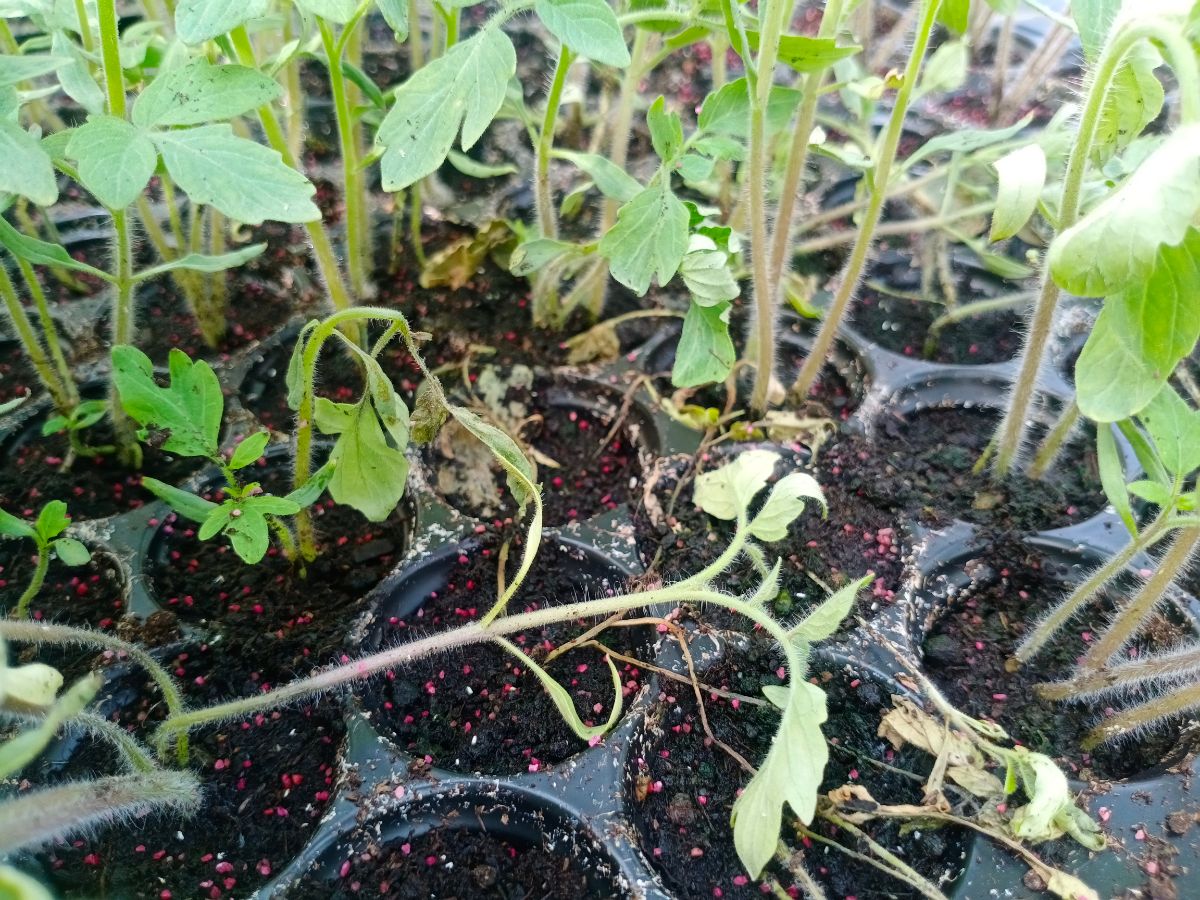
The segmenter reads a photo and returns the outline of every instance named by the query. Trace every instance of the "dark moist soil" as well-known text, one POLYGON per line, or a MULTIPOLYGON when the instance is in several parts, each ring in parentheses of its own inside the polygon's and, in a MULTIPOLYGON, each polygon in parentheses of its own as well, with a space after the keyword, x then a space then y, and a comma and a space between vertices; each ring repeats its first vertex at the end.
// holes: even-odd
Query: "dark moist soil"
MULTIPOLYGON (((862 592, 845 626, 853 626, 856 617, 871 618, 881 605, 891 603, 901 589, 906 549, 896 518, 886 509, 874 506, 839 478, 825 474, 825 456, 820 454, 815 472, 798 452, 783 449, 784 461, 777 465, 775 480, 797 467, 810 472, 820 483, 830 509, 823 519, 819 504, 812 500, 792 523, 784 541, 764 545, 768 562, 781 558, 781 594, 771 610, 782 617, 796 614, 825 598, 825 592, 809 573, 833 589, 872 570, 876 577, 862 592)), ((666 515, 670 498, 678 483, 678 472, 668 472, 655 486, 652 493, 658 508, 642 507, 635 516, 639 551, 648 565, 658 560, 653 570, 669 580, 693 574, 720 556, 734 533, 733 524, 712 518, 692 503, 692 478, 681 493, 673 515, 666 515)), ((755 590, 763 578, 748 559, 741 556, 720 580, 725 589, 739 594, 755 590)), ((701 617, 715 626, 742 629, 750 627, 745 618, 723 610, 705 608, 701 617)), ((702 459, 702 472, 719 467, 728 457, 712 455, 702 459)))
MULTIPOLYGON (((245 898, 291 861, 313 835, 335 789, 337 759, 344 731, 338 705, 327 701, 316 707, 297 707, 203 729, 191 737, 191 766, 202 778, 203 804, 192 818, 157 813, 45 850, 39 857, 57 894, 64 897, 158 900, 245 898)), ((168 667, 177 677, 187 705, 194 708, 261 692, 261 682, 250 654, 218 650, 217 645, 197 645, 171 659, 168 667)), ((128 702, 114 716, 115 720, 143 738, 163 714, 161 699, 146 676, 138 676, 134 685, 113 687, 128 702)), ((116 771, 116 762, 109 748, 92 744, 75 754, 54 780, 70 780, 116 771)))
MULTIPOLYGON (((536 676, 499 646, 484 644, 386 673, 364 693, 363 702, 377 728, 404 749, 438 767, 498 775, 537 771, 585 750, 587 745, 569 729, 536 676)), ((445 586, 428 594, 418 608, 411 593, 399 594, 380 609, 373 641, 386 646, 478 621, 496 598, 497 540, 489 534, 476 546, 467 545, 458 557, 449 557, 445 586)), ((553 648, 583 633, 595 621, 577 621, 509 637, 568 690, 583 721, 590 726, 606 723, 612 709, 614 689, 611 673, 601 652, 590 647, 573 650, 545 665, 545 657, 553 648)), ((616 570, 607 570, 566 545, 545 544, 520 593, 509 603, 512 613, 612 594, 621 588, 616 570)), ((599 639, 620 654, 650 660, 654 635, 649 629, 613 628, 599 639)), ((647 674, 635 665, 617 661, 626 705, 646 680, 647 674)), ((515 572, 521 549, 514 544, 509 557, 508 573, 515 572)))
MULTIPOLYGON (((645 745, 632 760, 626 797, 643 853, 680 900, 759 898, 764 895, 763 884, 749 879, 740 863, 730 833, 729 816, 738 792, 751 776, 727 753, 708 743, 691 688, 675 685, 665 691, 660 716, 645 745)), ((932 758, 909 748, 898 752, 875 735, 882 715, 891 705, 887 687, 843 671, 825 672, 817 664, 810 677, 827 691, 830 718, 821 728, 831 747, 821 793, 849 783, 866 787, 879 802, 921 803, 921 783, 887 771, 879 763, 924 776, 931 770, 932 758)), ((963 831, 920 828, 919 832, 901 837, 899 823, 873 822, 862 827, 875 839, 934 882, 958 877, 969 841, 963 831)), ((808 838, 800 845, 808 872, 820 882, 830 897, 918 897, 909 887, 808 838)), ((755 765, 760 764, 779 725, 775 709, 709 693, 704 698, 708 722, 714 734, 755 765)), ((763 685, 780 684, 780 660, 765 640, 751 638, 727 649, 731 656, 700 676, 707 685, 760 699, 763 685)), ((813 830, 863 853, 853 839, 818 819, 813 830)), ((793 898, 804 895, 782 868, 773 865, 767 871, 793 898)))
POLYGON ((904 511, 930 525, 940 525, 955 517, 998 531, 1026 532, 1061 527, 1081 522, 1103 509, 1107 501, 1100 484, 1090 438, 1076 438, 1065 450, 1054 470, 1042 481, 1015 476, 998 485, 988 474, 974 474, 971 470, 984 451, 999 421, 998 412, 977 408, 925 409, 905 419, 887 416, 878 421, 872 440, 849 436, 824 457, 830 472, 874 503, 904 511))
POLYGON ((15 342, 0 341, 0 403, 5 402, 32 394, 41 394, 43 390, 32 367, 25 356, 19 344, 15 342))
MULTIPOLYGON (((505 414, 519 408, 521 419, 530 418, 520 430, 520 439, 542 455, 538 462, 538 478, 543 484, 543 513, 546 526, 563 525, 619 509, 636 500, 641 478, 641 466, 632 428, 620 426, 606 443, 614 422, 583 405, 553 396, 554 386, 542 380, 529 388, 510 386, 503 400, 505 414)), ((516 515, 517 507, 507 489, 505 472, 490 453, 463 429, 449 424, 425 453, 434 486, 450 505, 465 515, 499 523, 516 515), (490 469, 490 480, 483 472, 490 469)), ((505 430, 511 431, 516 423, 506 423, 505 430)))
MULTIPOLYGON (((943 303, 897 297, 872 288, 868 282, 881 282, 902 293, 921 293, 921 269, 912 254, 887 249, 873 266, 860 291, 854 309, 852 325, 864 336, 897 353, 940 363, 979 364, 1002 362, 1013 358, 1021 351, 1023 318, 1020 308, 976 316, 943 328, 932 351, 927 354, 925 345, 930 325, 947 310, 943 303)), ((976 267, 953 263, 959 302, 964 304, 994 297, 1020 289, 1017 282, 1009 282, 976 267)))
MULTIPOLYGON (((0 506, 24 518, 33 518, 46 502, 57 498, 66 502, 70 516, 76 521, 101 518, 138 508, 155 499, 141 484, 142 475, 148 475, 170 484, 179 482, 199 467, 198 460, 175 458, 149 448, 144 449, 144 463, 141 472, 131 471, 111 456, 77 458, 69 472, 59 471, 69 448, 64 434, 40 437, 40 416, 34 424, 0 447, 4 461, 0 471, 0 506)), ((111 430, 104 421, 84 432, 87 443, 99 446, 111 442, 111 430)))
MULTIPOLYGON (((1120 746, 1103 745, 1090 754, 1080 751, 1080 740, 1112 709, 1102 700, 1079 705, 1057 704, 1037 698, 1034 686, 1068 677, 1092 640, 1101 633, 1112 608, 1091 607, 1068 624, 1029 664, 1010 674, 1006 665, 1029 626, 1069 591, 1070 570, 1065 562, 1047 558, 1025 545, 1008 541, 963 564, 963 570, 973 576, 976 585, 956 597, 948 613, 937 621, 924 641, 925 670, 950 701, 969 715, 995 720, 1016 740, 1033 750, 1058 758, 1078 776, 1111 779, 1132 777, 1171 757, 1179 735, 1177 729, 1158 729, 1120 746)), ((1157 613, 1128 650, 1130 656, 1166 649, 1191 638, 1191 633, 1157 613)))
POLYGON ((341 865, 335 883, 309 875, 287 895, 294 900, 348 900, 352 898, 381 896, 403 900, 494 898, 501 900, 584 900, 589 897, 609 897, 617 895, 589 890, 589 875, 580 859, 562 853, 563 842, 556 842, 557 853, 545 842, 534 845, 463 827, 443 826, 416 836, 394 840, 380 847, 373 840, 362 854, 356 854, 341 865))
MULTIPOLYGON (((246 565, 223 537, 199 541, 194 524, 170 520, 162 525, 164 539, 153 553, 149 568, 150 586, 159 603, 185 622, 207 626, 263 666, 273 684, 304 674, 338 656, 349 621, 360 611, 363 597, 393 568, 411 542, 412 518, 405 500, 385 523, 371 523, 353 508, 336 504, 327 495, 312 508, 320 552, 303 577, 274 543, 260 564, 246 565)), ((284 494, 290 489, 290 473, 287 463, 260 461, 255 477, 269 493, 284 494)), ((205 495, 218 500, 216 491, 205 495)))

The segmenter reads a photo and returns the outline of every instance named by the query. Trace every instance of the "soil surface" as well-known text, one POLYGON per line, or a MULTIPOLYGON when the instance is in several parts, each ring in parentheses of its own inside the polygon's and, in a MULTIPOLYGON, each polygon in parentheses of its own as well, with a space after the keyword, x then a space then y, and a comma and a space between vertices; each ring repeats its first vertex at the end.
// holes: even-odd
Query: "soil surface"
MULTIPOLYGON (((644 855, 674 893, 683 900, 756 898, 771 890, 747 877, 731 840, 729 815, 739 790, 751 777, 734 758, 708 742, 691 688, 675 685, 667 689, 646 746, 635 755, 628 783, 627 800, 644 855)), ((866 787, 879 802, 920 803, 921 783, 885 769, 882 764, 923 776, 931 769, 932 759, 914 750, 895 751, 875 734, 882 714, 890 706, 889 691, 878 683, 842 671, 826 672, 816 663, 810 677, 827 691, 830 719, 821 727, 831 747, 821 793, 849 783, 866 787)), ((935 883, 952 880, 960 871, 969 839, 956 829, 923 829, 903 836, 898 823, 874 822, 863 827, 871 836, 935 883)), ((802 846, 805 867, 832 897, 918 897, 919 893, 820 843, 806 839, 802 846)), ((774 707, 708 694, 704 695, 708 723, 714 735, 756 766, 761 762, 779 725, 774 707)), ((763 685, 780 684, 780 660, 764 640, 743 638, 739 646, 727 645, 728 658, 700 676, 706 684, 759 701, 763 685)), ((854 838, 817 819, 814 831, 863 853, 854 838)), ((805 896, 786 871, 773 864, 763 882, 776 880, 793 896, 805 896)))
MULTIPOLYGON (((55 892, 63 897, 163 900, 170 898, 245 898, 287 864, 311 837, 335 789, 337 758, 344 728, 337 704, 326 702, 317 707, 296 707, 204 729, 192 735, 191 764, 204 783, 202 805, 193 818, 157 813, 46 849, 39 856, 55 892)), ((197 707, 260 692, 261 682, 250 655, 220 650, 219 645, 195 645, 171 658, 167 666, 177 678, 188 706, 197 707)), ((163 714, 162 700, 147 676, 139 675, 110 687, 122 704, 111 717, 143 739, 163 714)), ((91 743, 75 754, 62 770, 50 774, 51 780, 68 780, 117 771, 117 762, 109 747, 91 743)))
MULTIPOLYGON (((412 533, 411 509, 405 500, 387 521, 373 524, 351 507, 338 505, 327 495, 311 508, 321 551, 304 576, 274 545, 260 564, 246 565, 222 536, 200 542, 193 524, 172 519, 162 525, 162 541, 152 556, 149 572, 151 589, 161 605, 187 623, 205 625, 261 664, 273 684, 308 672, 331 661, 344 644, 344 636, 351 620, 362 608, 363 598, 395 565, 409 545, 412 533)), ((267 492, 284 495, 290 488, 290 463, 263 460, 251 471, 267 492)), ((205 495, 215 500, 223 496, 215 490, 205 495)))
MULTIPOLYGON (((1071 570, 1065 560, 1045 557, 1028 546, 1006 541, 962 565, 975 584, 955 598, 947 613, 937 621, 923 642, 926 672, 952 703, 970 715, 995 720, 1023 745, 1061 760, 1071 773, 1108 779, 1133 777, 1172 757, 1180 732, 1171 726, 1140 735, 1136 741, 1118 746, 1103 745, 1090 754, 1080 750, 1080 742, 1107 710, 1103 701, 1072 705, 1057 704, 1037 698, 1035 685, 1067 678, 1108 619, 1111 609, 1091 606, 1066 625, 1029 664, 1010 674, 1006 665, 1029 626, 1069 591, 1064 579, 1079 580, 1080 569, 1071 570)), ((1166 649, 1191 638, 1191 633, 1157 613, 1128 649, 1129 656, 1166 649)))
MULTIPOLYGON (((403 749, 439 767, 457 771, 502 774, 536 771, 583 751, 588 745, 570 730, 540 682, 524 663, 497 645, 482 644, 389 672, 362 696, 375 726, 403 749)), ((446 567, 414 571, 412 587, 399 586, 380 608, 368 646, 389 645, 471 623, 484 616, 496 597, 499 540, 492 533, 431 566, 446 567)), ((601 651, 588 646, 572 650, 547 663, 546 656, 558 646, 583 633, 592 622, 576 621, 509 638, 565 687, 586 726, 606 723, 614 701, 613 677, 601 651)), ((509 611, 526 611, 613 594, 622 587, 621 573, 569 546, 546 540, 519 594, 510 601, 509 611)), ((615 651, 640 660, 652 659, 653 630, 647 628, 614 628, 597 638, 615 651)), ((620 674, 622 702, 628 703, 648 677, 637 664, 615 661, 620 674)), ((517 570, 520 548, 514 544, 507 560, 509 577, 517 570)))
POLYGON ((489 898, 499 900, 576 900, 617 896, 615 884, 601 893, 590 883, 597 879, 586 869, 584 860, 563 853, 565 843, 544 837, 538 845, 464 827, 443 826, 420 834, 379 845, 372 840, 364 853, 354 855, 341 866, 335 883, 309 875, 287 895, 295 900, 349 900, 353 898, 381 896, 406 900, 489 898))

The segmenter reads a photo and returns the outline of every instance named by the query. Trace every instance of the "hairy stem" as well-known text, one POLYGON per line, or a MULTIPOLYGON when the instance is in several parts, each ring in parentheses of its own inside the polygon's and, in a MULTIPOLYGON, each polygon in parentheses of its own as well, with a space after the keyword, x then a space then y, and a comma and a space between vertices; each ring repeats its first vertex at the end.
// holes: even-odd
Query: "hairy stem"
POLYGON ((0 297, 3 301, 14 331, 38 377, 49 394, 56 409, 65 416, 73 409, 68 392, 51 363, 28 317, 5 267, 0 264, 0 297))
POLYGON ((1085 672, 1099 670, 1130 640, 1159 603, 1168 589, 1187 567, 1200 547, 1200 527, 1188 527, 1179 530, 1151 576, 1144 583, 1129 603, 1120 608, 1108 628, 1091 647, 1080 662, 1080 669, 1085 672))
MULTIPOLYGON (((1080 417, 1080 412, 1076 399, 1072 398, 1061 413, 1040 447, 1029 469, 1029 476, 1034 479, 1042 479, 1056 461, 1080 417)), ((1099 427, 1109 427, 1102 423, 1099 427)))
POLYGON ((1157 679, 1182 679, 1200 670, 1200 647, 1186 645, 1175 650, 1143 657, 1117 665, 1077 675, 1064 681, 1038 685, 1037 694, 1046 699, 1059 701, 1097 695, 1113 691, 1126 691, 1157 679))
POLYGON ((1090 750, 1096 746, 1159 720, 1179 714, 1200 705, 1200 684, 1191 684, 1141 704, 1124 709, 1091 731, 1083 741, 1081 745, 1084 750, 1090 750))
POLYGON ((38 555, 34 573, 29 584, 18 600, 15 610, 16 618, 27 619, 30 604, 43 585, 48 569, 50 554, 49 546, 39 539, 37 549, 38 555))
POLYGON ((560 47, 558 60, 547 96, 546 107, 536 146, 535 203, 540 234, 544 238, 558 238, 558 227, 550 181, 550 163, 555 134, 555 128, 566 78, 574 57, 565 44, 560 47))
POLYGON ((891 173, 909 104, 923 65, 925 55, 941 0, 921 0, 921 11, 915 39, 889 121, 879 151, 872 177, 870 201, 859 228, 855 244, 841 278, 841 283, 810 351, 791 390, 791 396, 803 398, 808 396, 820 373, 855 293, 869 255, 885 202, 891 173))

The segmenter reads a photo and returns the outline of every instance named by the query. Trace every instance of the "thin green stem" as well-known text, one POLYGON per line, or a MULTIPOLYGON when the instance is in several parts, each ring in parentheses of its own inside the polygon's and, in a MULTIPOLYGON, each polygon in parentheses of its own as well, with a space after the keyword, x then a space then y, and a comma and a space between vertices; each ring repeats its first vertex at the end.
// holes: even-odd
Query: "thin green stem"
POLYGON ((93 53, 95 49, 95 41, 90 24, 86 9, 85 0, 74 0, 75 11, 79 27, 79 31, 83 48, 89 55, 93 53))
MULTIPOLYGON (((132 344, 134 340, 134 311, 133 246, 130 221, 126 210, 110 210, 114 228, 113 253, 116 265, 112 312, 111 346, 132 344)), ((141 454, 132 423, 124 411, 114 379, 110 384, 110 415, 119 458, 127 465, 136 466, 140 464, 141 454)))
POLYGON ((556 66, 547 96, 546 107, 536 146, 535 202, 540 233, 543 238, 558 238, 558 227, 550 181, 550 162, 559 110, 564 86, 574 57, 569 48, 564 43, 560 48, 556 66))
POLYGON ((72 724, 106 741, 113 746, 132 771, 143 773, 150 773, 156 771, 158 767, 150 756, 134 737, 122 727, 101 716, 85 711, 70 719, 72 724))
POLYGON ((119 41, 119 23, 116 8, 116 0, 97 0, 97 6, 104 80, 109 114, 123 120, 126 116, 126 99, 122 69, 120 64, 119 41))
MULTIPOLYGON (((1200 77, 1192 50, 1171 27, 1155 20, 1134 23, 1111 35, 1099 58, 1065 172, 1060 199, 1056 234, 1060 234, 1075 224, 1079 216, 1082 190, 1092 148, 1112 82, 1124 59, 1137 44, 1149 38, 1161 41, 1167 48, 1180 85, 1181 111, 1190 123, 1200 118, 1200 77)), ((1039 295, 1031 317, 1011 400, 991 445, 984 455, 984 465, 991 459, 996 477, 1008 476, 1015 466, 1028 424, 1030 406, 1033 401, 1040 370, 1061 291, 1044 264, 1039 295)))
POLYGON ((858 231, 856 241, 849 260, 841 276, 841 282, 812 347, 791 390, 792 397, 807 397, 820 374, 863 273, 883 210, 891 173, 911 98, 920 74, 941 0, 921 0, 921 12, 913 46, 871 177, 871 198, 858 231))
MULTIPOLYGON (((1042 479, 1057 459, 1080 417, 1080 412, 1076 399, 1073 397, 1061 413, 1046 437, 1034 459, 1029 470, 1029 476, 1034 479, 1042 479)), ((1103 424, 1098 427, 1109 427, 1103 424)))
MULTIPOLYGON (((952 211, 945 215, 940 214, 913 219, 905 219, 877 225, 874 230, 874 237, 898 236, 944 228, 962 220, 976 217, 991 212, 995 206, 995 202, 990 200, 952 211)), ((795 250, 796 255, 807 255, 861 240, 861 232, 848 231, 836 232, 807 240, 796 245, 795 250)))
POLYGON ((1098 745, 1155 722, 1188 711, 1200 705, 1200 684, 1191 684, 1170 692, 1165 695, 1123 710, 1105 721, 1090 732, 1080 744, 1086 752, 1098 745))
POLYGON ((43 585, 48 569, 50 558, 50 547, 39 539, 38 544, 38 557, 34 573, 30 582, 18 600, 15 610, 16 618, 27 618, 30 604, 43 585))
POLYGON ((60 380, 32 326, 5 267, 0 264, 0 297, 4 303, 9 319, 27 357, 58 411, 66 416, 74 408, 66 388, 60 380))
POLYGON ((57 327, 50 312, 47 299, 32 265, 25 259, 17 258, 17 264, 34 302, 45 343, 55 367, 67 393, 69 401, 73 406, 79 402, 78 390, 66 359, 57 327))

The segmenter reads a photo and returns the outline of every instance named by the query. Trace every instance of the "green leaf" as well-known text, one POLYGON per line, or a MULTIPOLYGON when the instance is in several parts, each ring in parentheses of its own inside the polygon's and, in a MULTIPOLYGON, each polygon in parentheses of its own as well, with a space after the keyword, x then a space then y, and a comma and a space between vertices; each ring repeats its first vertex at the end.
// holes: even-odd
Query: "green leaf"
POLYGON ((172 177, 193 202, 212 205, 229 217, 245 224, 259 224, 268 219, 281 222, 301 223, 319 220, 320 212, 312 200, 316 189, 303 174, 287 166, 276 151, 250 140, 236 136, 228 123, 154 133, 153 138, 162 153, 164 162, 172 177))
POLYGON ((11 866, 0 864, 0 896, 12 900, 54 900, 53 896, 48 889, 31 876, 11 866))
POLYGON ((969 24, 970 0, 942 0, 937 15, 937 22, 944 25, 955 34, 961 35, 966 32, 969 24))
POLYGON ((491 165, 480 162, 458 151, 450 150, 447 159, 456 170, 470 177, 477 178, 492 178, 516 173, 520 170, 511 163, 491 165))
POLYGON ((160 447, 164 452, 193 457, 216 458, 219 452, 218 441, 224 401, 218 379, 209 364, 202 360, 192 361, 180 350, 172 348, 169 358, 169 385, 164 388, 157 384, 150 361, 140 350, 128 345, 118 345, 112 349, 113 377, 123 408, 129 416, 144 427, 157 429, 167 433, 160 447))
POLYGON ((617 166, 604 156, 559 149, 553 151, 554 157, 570 161, 590 177, 600 192, 606 197, 624 203, 630 201, 643 190, 643 186, 623 169, 617 166))
POLYGON ((651 279, 656 276, 659 285, 665 285, 675 274, 687 250, 689 217, 688 210, 669 188, 664 177, 660 177, 619 210, 616 223, 602 238, 597 249, 609 261, 611 273, 615 279, 640 296, 644 295, 650 287, 651 279))
POLYGON ((52 546, 59 560, 65 565, 75 567, 86 565, 91 559, 91 554, 88 548, 81 542, 73 538, 63 537, 54 541, 52 546))
POLYGON ((582 740, 589 741, 608 732, 620 718, 623 702, 623 689, 621 676, 611 658, 605 655, 613 679, 614 703, 608 719, 602 726, 587 726, 578 714, 571 694, 534 660, 517 646, 506 639, 497 636, 496 641, 510 653, 522 662, 522 667, 528 669, 537 677, 558 711, 574 734, 582 740))
POLYGON ((309 320, 298 333, 285 377, 285 382, 287 389, 287 403, 289 408, 294 411, 299 411, 304 390, 303 355, 309 338, 320 324, 318 320, 309 320))
POLYGON ((258 563, 265 556, 270 544, 270 528, 264 515, 250 508, 242 508, 240 517, 231 516, 222 533, 229 539, 234 550, 243 561, 252 565, 258 563))
POLYGON ((1114 20, 1122 5, 1123 0, 1071 0, 1069 6, 1071 15, 1075 20, 1086 61, 1094 62, 1098 57, 1114 20))
POLYGON ((1192 409, 1169 384, 1163 387, 1155 397, 1139 414, 1139 419, 1145 427, 1156 448, 1158 458, 1169 473, 1176 476, 1187 476, 1200 466, 1200 412, 1192 409))
POLYGON ((530 275, 567 254, 579 254, 581 248, 577 245, 547 238, 535 238, 517 246, 510 257, 509 266, 511 274, 523 277, 530 275))
POLYGON ((1133 513, 1126 486, 1124 469, 1111 427, 1102 424, 1096 430, 1098 468, 1101 484, 1107 498, 1124 523, 1131 535, 1137 535, 1137 524, 1133 513))
MULTIPOLYGON (((36 726, 22 731, 15 737, 0 744, 0 778, 6 778, 14 774, 36 759, 55 737, 65 722, 81 713, 97 694, 104 681, 98 673, 91 673, 78 681, 55 702, 51 693, 46 713, 36 726)), ((36 664, 3 670, 8 688, 11 693, 15 684, 20 684, 22 671, 35 668, 46 669, 53 674, 52 680, 60 686, 62 682, 61 674, 47 666, 36 664)), ((12 700, 12 696, 4 698, 6 703, 12 700)))
POLYGON ((621 28, 613 11, 605 0, 537 0, 534 7, 538 17, 549 31, 576 54, 587 57, 601 64, 623 68, 629 65, 631 61, 621 28))
POLYGON ((1082 297, 1110 296, 1150 274, 1162 245, 1176 246, 1183 241, 1200 208, 1200 124, 1183 126, 1170 135, 1115 192, 1052 242, 1047 259, 1053 278, 1064 289, 1082 297))
MULTIPOLYGON (((698 120, 699 129, 710 134, 726 135, 745 140, 748 133, 750 108, 750 103, 746 79, 742 77, 729 82, 705 98, 698 120)), ((775 131, 787 126, 801 98, 800 91, 790 88, 772 86, 768 102, 766 117, 769 130, 775 131)))
POLYGON ((58 69, 58 81, 64 92, 92 115, 103 114, 106 106, 106 96, 90 70, 86 55, 62 32, 55 32, 52 38, 51 50, 55 55, 64 57, 69 60, 58 69))
MULTIPOLYGON (((779 62, 801 73, 809 73, 823 71, 838 61, 851 57, 862 49, 856 45, 838 46, 836 39, 787 34, 781 36, 778 51, 779 62)), ((759 45, 759 34, 755 31, 748 31, 747 36, 752 49, 757 50, 759 45)))
POLYGON ((158 498, 166 503, 178 514, 194 522, 203 523, 218 505, 201 497, 148 476, 143 476, 142 485, 158 498))
POLYGON ((1140 136, 1147 126, 1157 118, 1163 107, 1165 96, 1163 87, 1154 72, 1162 62, 1161 56, 1151 45, 1142 41, 1130 50, 1113 76, 1113 80, 1105 98, 1096 127, 1096 133, 1090 149, 1093 162, 1099 167, 1140 136))
POLYGON ((708 307, 732 301, 739 295, 740 290, 729 268, 727 254, 721 251, 711 239, 702 235, 693 235, 690 239, 689 248, 680 265, 679 272, 695 303, 701 306, 708 307))
POLYGON ((791 472, 778 481, 772 488, 762 508, 750 523, 749 530, 752 535, 766 542, 773 542, 786 539, 789 525, 805 510, 805 500, 814 499, 827 511, 827 504, 820 486, 812 476, 801 472, 791 472))
POLYGON ((270 433, 266 431, 259 431, 246 437, 235 449, 230 459, 229 468, 236 471, 251 465, 261 458, 270 440, 270 433))
POLYGON ((158 160, 158 153, 151 139, 138 128, 121 119, 106 115, 90 117, 87 123, 76 129, 67 147, 68 156, 77 160, 79 172, 83 185, 109 209, 123 209, 131 204, 139 197, 154 173, 158 160))
POLYGON ((683 180, 691 184, 698 184, 708 180, 712 176, 715 166, 714 160, 696 153, 686 153, 674 167, 683 180))
POLYGON ((932 53, 924 65, 918 90, 918 95, 934 92, 947 92, 957 90, 966 80, 970 60, 967 44, 962 40, 951 40, 943 43, 932 53))
POLYGON ((410 27, 408 17, 408 0, 376 0, 376 5, 388 26, 392 29, 396 41, 400 43, 408 38, 410 27))
POLYGON ((267 247, 267 243, 258 243, 235 251, 214 255, 191 253, 179 258, 141 271, 134 278, 135 282, 146 281, 172 271, 181 269, 209 273, 213 273, 235 268, 261 255, 267 247))
POLYGON ((681 119, 677 112, 666 108, 665 98, 661 95, 651 105, 647 112, 647 122, 654 150, 665 165, 669 165, 677 159, 682 150, 684 139, 681 119))
POLYGON ((334 465, 327 461, 317 472, 313 473, 305 483, 287 494, 286 498, 301 508, 310 506, 317 501, 325 491, 333 475, 334 465))
POLYGON ((236 117, 267 104, 280 96, 282 89, 275 80, 251 68, 239 65, 213 65, 203 56, 185 66, 159 74, 133 103, 131 116, 134 124, 143 128, 194 125, 236 117))
POLYGON ((747 512, 755 496, 765 488, 781 456, 772 450, 744 450, 732 461, 714 470, 696 476, 693 494, 694 503, 707 513, 719 519, 730 521, 747 512))
POLYGON ((1180 247, 1160 246, 1153 269, 1144 280, 1130 285, 1127 289, 1107 298, 1076 364, 1077 401, 1084 415, 1096 422, 1116 422, 1136 413, 1154 398, 1182 359, 1189 355, 1200 338, 1200 231, 1192 229, 1180 247))
POLYGON ((51 159, 37 139, 11 120, 0 120, 0 157, 5 163, 0 167, 0 191, 26 197, 34 203, 44 207, 53 205, 58 200, 58 189, 51 159))
POLYGON ((692 301, 687 311, 672 370, 672 384, 678 388, 691 387, 725 381, 736 361, 736 351, 729 332, 730 303, 707 306, 692 301))
POLYGON ((358 0, 295 0, 298 6, 313 15, 338 24, 346 24, 353 16, 358 4, 358 0))
POLYGON ((185 44, 196 45, 210 39, 221 36, 252 19, 266 16, 270 8, 270 0, 180 0, 176 8, 176 34, 185 44))
POLYGON ((281 516, 291 516, 299 512, 302 507, 296 502, 288 497, 282 497, 269 494, 246 496, 239 501, 239 507, 244 510, 250 510, 264 515, 281 516))
POLYGON ((339 435, 329 458, 334 468, 328 487, 330 494, 337 503, 354 507, 370 521, 379 522, 386 520, 396 507, 404 493, 410 466, 403 450, 389 445, 381 422, 368 398, 364 397, 354 408, 345 428, 339 435))
POLYGON ((35 528, 19 517, 0 509, 0 535, 19 538, 36 539, 38 534, 35 528))
POLYGON ((780 727, 761 766, 734 805, 732 813, 735 847, 742 864, 755 880, 774 856, 779 841, 784 805, 790 806, 794 814, 805 824, 811 822, 815 812, 817 794, 829 753, 820 727, 827 717, 825 694, 818 688, 800 678, 798 673, 791 673, 789 697, 781 717, 780 727))
POLYGON ((1128 493, 1161 507, 1166 508, 1170 506, 1172 499, 1172 493, 1170 488, 1158 482, 1149 480, 1136 480, 1127 486, 1128 493))
POLYGON ((70 61, 67 57, 41 54, 24 54, 20 55, 0 55, 0 87, 15 85, 54 71, 70 61))
POLYGON ((38 516, 35 523, 35 529, 41 540, 48 543, 64 531, 70 523, 67 513, 67 506, 65 502, 58 500, 52 500, 45 504, 38 516))
POLYGON ((4 218, 0 216, 0 244, 14 255, 35 265, 60 266, 76 271, 84 272, 104 280, 109 280, 108 273, 87 264, 78 261, 71 257, 63 247, 26 236, 17 230, 4 218))
POLYGON ((397 191, 434 172, 446 158, 457 134, 461 131, 461 147, 465 151, 475 144, 502 105, 509 80, 516 72, 516 55, 511 40, 498 27, 488 27, 450 48, 444 55, 430 62, 415 73, 396 90, 394 106, 380 125, 376 142, 384 149, 381 158, 382 187, 387 191, 397 191))
POLYGON ((907 169, 924 159, 939 153, 958 153, 969 154, 1010 140, 1027 127, 1033 116, 1029 115, 1008 128, 992 130, 964 129, 939 135, 929 140, 905 159, 903 166, 907 169))
POLYGON ((1133 450, 1138 464, 1149 477, 1166 484, 1172 480, 1159 458, 1152 444, 1142 429, 1136 426, 1132 420, 1128 419, 1117 423, 1117 427, 1133 450))
POLYGON ((208 515, 203 521, 197 534, 200 541, 206 541, 223 531, 237 505, 234 500, 228 500, 210 510, 208 515))
POLYGON ((993 164, 998 174, 998 185, 996 202, 989 237, 990 241, 999 241, 1012 236, 1022 229, 1035 211, 1046 179, 1047 162, 1044 150, 1038 144, 1030 144, 1007 154, 993 164))
POLYGON ((810 611, 803 619, 788 632, 791 637, 811 643, 826 639, 835 633, 837 629, 853 608, 857 595, 873 580, 874 575, 870 573, 843 586, 810 611))

